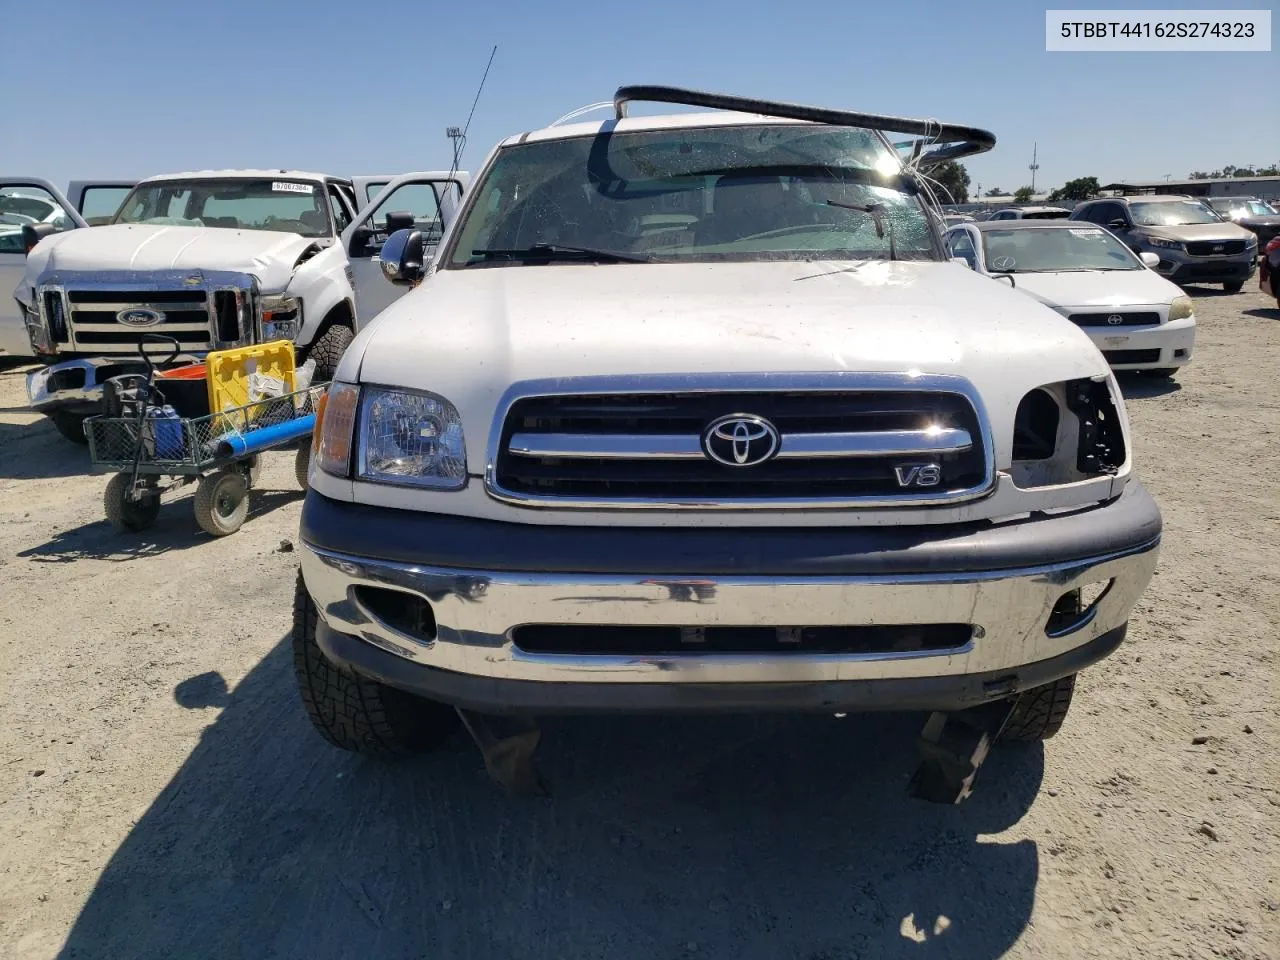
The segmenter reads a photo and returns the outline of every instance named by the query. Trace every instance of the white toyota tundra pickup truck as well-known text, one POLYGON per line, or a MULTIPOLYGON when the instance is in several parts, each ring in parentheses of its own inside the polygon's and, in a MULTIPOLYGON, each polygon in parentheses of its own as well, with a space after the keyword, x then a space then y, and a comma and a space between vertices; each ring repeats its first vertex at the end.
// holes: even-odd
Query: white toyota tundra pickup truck
POLYGON ((445 736, 458 709, 486 715, 592 711, 927 710, 949 715, 1000 704, 990 738, 1045 739, 1063 723, 1077 672, 1114 652, 1156 564, 1162 518, 1134 473, 1128 423, 1118 383, 1086 333, 1050 309, 947 258, 919 169, 930 162, 988 148, 995 138, 976 129, 656 88, 623 88, 614 120, 559 125, 506 139, 492 152, 428 266, 413 230, 392 235, 383 251, 383 271, 415 289, 358 336, 341 361, 321 419, 302 518, 294 642, 297 683, 314 726, 337 746, 379 753, 423 749, 445 736), (628 117, 635 98, 757 110, 628 117), (933 146, 903 157, 884 131, 916 133, 933 146))
POLYGON ((88 229, 42 230, 27 258, 14 295, 36 358, 48 365, 27 378, 32 407, 47 414, 67 437, 83 442, 82 418, 97 411, 103 381, 137 366, 139 341, 145 332, 175 337, 185 357, 271 339, 293 339, 302 357, 315 357, 318 377, 328 379, 358 328, 397 298, 402 290, 384 282, 377 254, 390 229, 414 227, 433 245, 456 209, 468 177, 458 172, 418 172, 390 179, 372 204, 360 202, 349 179, 285 170, 231 170, 163 175, 140 181, 124 199, 109 224, 88 229))

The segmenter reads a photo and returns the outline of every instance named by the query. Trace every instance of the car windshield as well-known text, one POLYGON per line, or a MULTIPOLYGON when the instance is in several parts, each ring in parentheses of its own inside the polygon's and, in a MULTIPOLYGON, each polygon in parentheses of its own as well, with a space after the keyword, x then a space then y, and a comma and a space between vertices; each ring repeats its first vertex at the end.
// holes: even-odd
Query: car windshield
POLYGON ((1210 202, 1214 209, 1223 215, 1231 217, 1240 216, 1270 216, 1275 214, 1270 207, 1260 201, 1254 200, 1232 200, 1214 200, 1210 202))
POLYGON ((43 221, 60 211, 59 206, 51 201, 23 194, 11 193, 0 193, 0 214, 20 216, 26 218, 26 222, 32 222, 43 221))
POLYGON ((315 238, 332 236, 332 228, 323 190, 316 183, 291 180, 259 179, 198 179, 153 182, 138 186, 125 200, 113 223, 149 223, 288 232, 315 238))
POLYGON ((536 141, 502 148, 473 193, 473 199, 455 233, 448 264, 457 267, 574 262, 662 262, 835 259, 936 259, 938 255, 921 200, 901 178, 897 159, 875 134, 863 129, 807 124, 759 124, 671 129, 536 141))
POLYGON ((1129 206, 1135 224, 1146 226, 1171 226, 1176 225, 1213 223, 1221 221, 1209 208, 1199 201, 1189 200, 1172 200, 1165 201, 1134 203, 1129 206))
POLYGON ((1006 229, 981 231, 987 268, 993 272, 1011 273, 1091 271, 1134 270, 1143 269, 1143 265, 1112 235, 1099 227, 1072 227, 1033 229, 1006 229))

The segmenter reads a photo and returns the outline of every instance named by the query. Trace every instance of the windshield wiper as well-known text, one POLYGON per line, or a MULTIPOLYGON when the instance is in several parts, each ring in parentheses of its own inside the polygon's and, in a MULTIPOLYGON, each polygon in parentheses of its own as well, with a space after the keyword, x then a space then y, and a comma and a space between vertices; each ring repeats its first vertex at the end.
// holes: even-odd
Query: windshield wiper
POLYGON ((481 258, 486 261, 497 260, 507 260, 523 262, 532 261, 580 261, 587 262, 644 263, 652 262, 652 259, 613 252, 575 246, 539 242, 524 248, 490 248, 472 249, 471 256, 481 258))
MULTIPOLYGON (((883 205, 878 203, 864 204, 854 204, 828 199, 825 203, 832 206, 864 213, 872 217, 874 222, 878 239, 885 239, 885 209, 883 205)), ((893 261, 898 259, 896 253, 896 241, 894 228, 891 218, 888 222, 889 246, 889 259, 893 261)))

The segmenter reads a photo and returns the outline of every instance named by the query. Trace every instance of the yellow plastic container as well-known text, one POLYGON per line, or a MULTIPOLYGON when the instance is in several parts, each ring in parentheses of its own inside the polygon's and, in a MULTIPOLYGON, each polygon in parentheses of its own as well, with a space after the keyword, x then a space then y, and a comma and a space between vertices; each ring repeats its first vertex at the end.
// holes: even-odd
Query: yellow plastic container
POLYGON ((295 358, 293 344, 285 339, 262 344, 208 353, 205 360, 210 409, 211 413, 220 413, 232 408, 242 407, 263 397, 259 392, 256 396, 253 390, 254 376, 279 380, 283 385, 283 393, 289 393, 295 390, 295 358))

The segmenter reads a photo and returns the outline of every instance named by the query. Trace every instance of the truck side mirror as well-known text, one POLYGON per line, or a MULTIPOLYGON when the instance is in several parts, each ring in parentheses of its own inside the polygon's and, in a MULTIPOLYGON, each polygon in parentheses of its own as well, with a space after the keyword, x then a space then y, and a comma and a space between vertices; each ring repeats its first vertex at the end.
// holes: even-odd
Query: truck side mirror
POLYGON ((422 233, 418 230, 400 229, 390 235, 382 247, 379 257, 382 271, 387 280, 396 285, 413 286, 424 277, 426 264, 425 249, 422 233))
POLYGON ((24 252, 29 253, 42 239, 57 232, 57 227, 52 223, 43 222, 32 224, 24 224, 21 229, 24 252))

